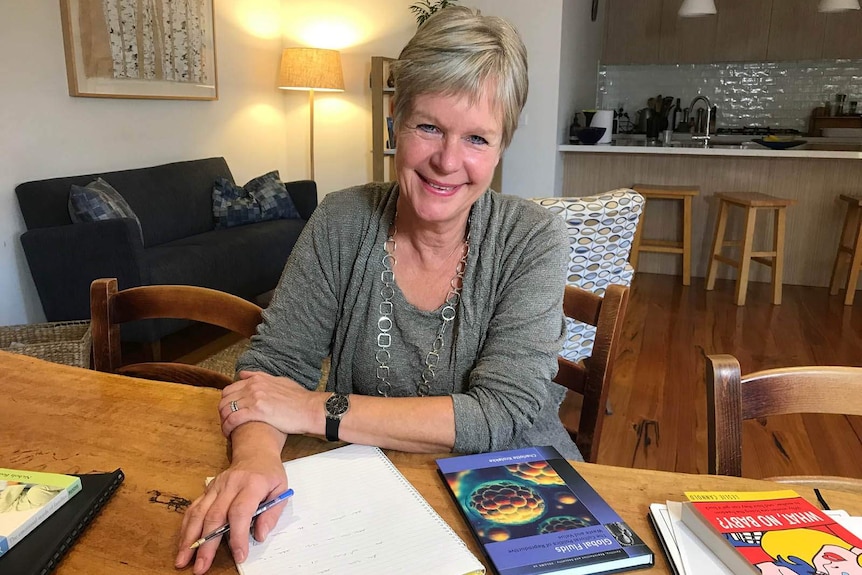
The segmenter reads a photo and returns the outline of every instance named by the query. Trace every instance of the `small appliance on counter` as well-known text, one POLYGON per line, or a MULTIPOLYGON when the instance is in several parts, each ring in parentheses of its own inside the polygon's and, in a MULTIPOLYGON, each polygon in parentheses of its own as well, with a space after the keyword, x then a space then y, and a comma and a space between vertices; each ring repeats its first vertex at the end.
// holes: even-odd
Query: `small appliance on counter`
POLYGON ((600 139, 595 143, 602 144, 607 144, 611 142, 612 138, 614 113, 614 110, 596 110, 589 123, 589 126, 595 128, 604 128, 604 132, 600 139))

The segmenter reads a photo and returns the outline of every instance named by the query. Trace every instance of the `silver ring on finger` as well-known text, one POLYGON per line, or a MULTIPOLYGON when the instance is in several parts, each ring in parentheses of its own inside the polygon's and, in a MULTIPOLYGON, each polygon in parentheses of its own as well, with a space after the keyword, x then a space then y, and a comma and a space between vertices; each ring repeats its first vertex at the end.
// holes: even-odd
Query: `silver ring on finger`
POLYGON ((239 408, 238 407, 237 402, 234 400, 230 402, 230 406, 231 412, 237 412, 239 408))

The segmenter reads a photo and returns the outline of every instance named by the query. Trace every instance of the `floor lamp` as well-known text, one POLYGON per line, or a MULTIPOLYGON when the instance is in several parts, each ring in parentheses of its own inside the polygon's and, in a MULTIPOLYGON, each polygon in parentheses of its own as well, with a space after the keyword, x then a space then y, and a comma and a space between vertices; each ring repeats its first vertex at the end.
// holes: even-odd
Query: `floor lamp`
POLYGON ((310 128, 310 179, 314 181, 314 90, 336 92, 344 91, 344 85, 340 54, 337 50, 310 48, 285 48, 282 53, 278 83, 278 88, 288 90, 309 90, 310 128))

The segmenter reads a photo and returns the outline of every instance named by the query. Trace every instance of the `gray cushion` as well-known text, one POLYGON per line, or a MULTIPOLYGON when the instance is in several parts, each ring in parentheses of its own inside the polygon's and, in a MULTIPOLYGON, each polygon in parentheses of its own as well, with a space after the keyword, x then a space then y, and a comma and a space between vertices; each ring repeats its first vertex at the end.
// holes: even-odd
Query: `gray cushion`
POLYGON ((138 217, 123 197, 111 185, 100 177, 85 186, 71 185, 68 204, 69 214, 73 223, 86 223, 113 219, 126 218, 134 219, 143 240, 140 223, 138 217))
POLYGON ((250 180, 244 187, 237 186, 225 178, 217 178, 213 188, 213 213, 216 228, 224 228, 275 219, 298 219, 300 216, 283 182, 282 183, 276 170, 250 180))

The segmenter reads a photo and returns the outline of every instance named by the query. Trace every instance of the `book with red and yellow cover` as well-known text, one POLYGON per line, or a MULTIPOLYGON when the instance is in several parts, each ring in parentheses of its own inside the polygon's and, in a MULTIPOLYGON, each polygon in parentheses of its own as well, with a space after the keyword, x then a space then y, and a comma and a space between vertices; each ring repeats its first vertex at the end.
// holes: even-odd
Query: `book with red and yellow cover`
POLYGON ((736 574, 769 575, 817 574, 862 575, 862 541, 791 489, 765 492, 686 492, 687 502, 683 503, 682 522, 736 574))

